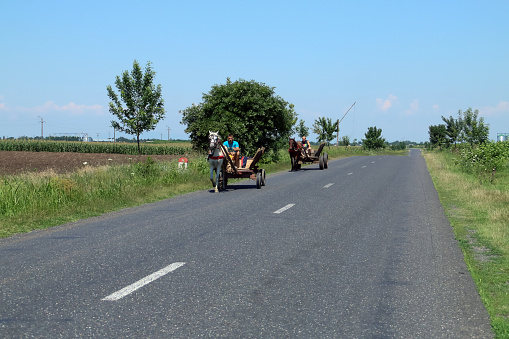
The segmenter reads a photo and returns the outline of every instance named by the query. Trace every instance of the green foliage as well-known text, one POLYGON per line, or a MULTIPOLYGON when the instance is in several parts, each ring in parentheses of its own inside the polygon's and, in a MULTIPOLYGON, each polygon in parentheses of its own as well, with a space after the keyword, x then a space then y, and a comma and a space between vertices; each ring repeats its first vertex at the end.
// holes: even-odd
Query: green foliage
POLYGON ((296 128, 296 134, 301 138, 304 136, 308 137, 309 135, 309 128, 305 126, 305 122, 304 120, 300 120, 298 125, 296 128))
POLYGON ((454 144, 456 147, 456 142, 467 142, 472 146, 484 143, 488 141, 489 129, 489 124, 484 124, 484 118, 478 118, 479 110, 474 111, 470 108, 463 112, 459 109, 458 114, 458 119, 454 119, 451 115, 448 119, 442 116, 442 119, 447 125, 437 125, 429 126, 429 135, 431 147, 437 147, 442 148, 442 146, 448 147, 454 144))
POLYGON ((429 126, 429 134, 430 142, 432 147, 437 147, 437 146, 441 149, 444 144, 446 143, 447 139, 447 129, 445 125, 443 124, 438 124, 440 125, 435 125, 429 126))
POLYGON ((161 170, 160 169, 156 164, 154 160, 149 157, 148 156, 145 162, 140 162, 135 164, 135 168, 136 172, 134 173, 137 173, 142 176, 148 178, 152 177, 152 178, 157 176, 161 174, 161 170))
POLYGON ((109 103, 109 111, 121 121, 111 121, 111 126, 118 130, 123 131, 132 135, 136 135, 138 146, 139 154, 141 154, 140 147, 140 134, 145 131, 154 130, 158 122, 165 117, 164 103, 161 92, 161 85, 155 86, 153 82, 155 74, 151 67, 151 63, 148 61, 144 74, 139 64, 135 59, 133 65, 133 69, 130 74, 127 70, 123 72, 121 77, 117 76, 115 84, 120 94, 120 99, 110 85, 107 85, 108 97, 113 101, 109 103))
MULTIPOLYGON (((448 145, 455 144, 459 140, 460 134, 463 128, 463 124, 461 120, 460 119, 456 120, 451 116, 448 118, 444 118, 446 117, 442 116, 442 120, 446 123, 446 129, 445 133, 447 138, 446 140, 446 144, 448 145)), ((430 137, 431 139, 431 134, 430 137)))
MULTIPOLYGON (((470 146, 470 144, 463 144, 460 148, 455 159, 455 163, 466 173, 480 173, 481 177, 487 178, 484 181, 493 182, 494 172, 495 172, 507 167, 509 160, 509 141, 503 142, 487 142, 475 147, 470 146)), ((482 182, 483 178, 479 178, 482 182)))
POLYGON ((480 144, 488 141, 489 129, 489 125, 484 123, 484 118, 478 118, 478 110, 473 111, 470 107, 468 110, 463 112, 460 109, 458 113, 461 127, 462 125, 462 130, 460 134, 461 139, 469 143, 473 146, 475 144, 480 144))
POLYGON ((367 132, 365 134, 365 139, 362 139, 364 149, 374 149, 385 148, 385 140, 382 136, 382 129, 378 129, 377 127, 369 127, 367 132))
POLYGON ((320 117, 316 119, 313 125, 313 132, 318 135, 318 142, 324 142, 331 143, 329 142, 337 137, 334 133, 338 132, 338 125, 336 121, 332 122, 331 118, 320 117))
POLYGON ((343 146, 349 146, 350 144, 350 140, 349 136, 345 135, 346 136, 343 136, 340 142, 340 145, 343 146))
POLYGON ((406 149, 406 145, 405 142, 401 141, 395 141, 397 142, 393 142, 390 147, 393 150, 402 150, 406 149))
POLYGON ((45 141, 15 140, 0 140, 0 151, 18 151, 41 152, 65 152, 88 153, 100 153, 123 154, 134 155, 138 154, 147 155, 184 155, 192 152, 192 147, 184 147, 160 145, 141 145, 139 149, 134 145, 130 144, 116 143, 77 142, 45 141))
POLYGON ((228 77, 226 84, 213 86, 209 93, 203 95, 203 102, 189 107, 181 111, 182 117, 181 124, 187 125, 185 132, 190 134, 190 138, 195 148, 205 150, 208 146, 208 131, 218 131, 224 141, 229 133, 234 134, 235 138, 239 143, 242 155, 253 155, 259 147, 266 147, 266 154, 270 154, 270 150, 276 154, 278 149, 286 147, 287 141, 292 132, 292 128, 296 121, 296 114, 293 106, 275 94, 274 88, 254 81, 240 80, 233 82, 228 77))

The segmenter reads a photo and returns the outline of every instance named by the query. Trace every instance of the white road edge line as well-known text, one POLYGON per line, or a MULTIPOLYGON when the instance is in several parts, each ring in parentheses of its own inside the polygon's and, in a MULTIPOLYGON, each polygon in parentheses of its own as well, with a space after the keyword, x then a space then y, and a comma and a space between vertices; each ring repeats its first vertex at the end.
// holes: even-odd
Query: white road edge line
POLYGON ((116 292, 115 292, 104 298, 102 300, 112 301, 116 301, 133 292, 147 284, 171 272, 184 265, 184 262, 177 262, 171 264, 160 270, 151 274, 140 280, 116 292))
POLYGON ((334 183, 330 183, 326 185, 325 184, 324 188, 328 188, 332 186, 333 184, 334 186, 334 183))
POLYGON ((284 207, 272 213, 274 213, 279 214, 289 209, 295 205, 296 204, 289 204, 284 207))

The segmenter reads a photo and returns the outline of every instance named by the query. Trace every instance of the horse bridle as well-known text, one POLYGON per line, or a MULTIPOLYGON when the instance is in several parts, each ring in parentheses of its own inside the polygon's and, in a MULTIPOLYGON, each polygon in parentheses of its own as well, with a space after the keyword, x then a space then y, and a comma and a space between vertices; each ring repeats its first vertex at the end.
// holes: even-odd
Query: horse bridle
MULTIPOLYGON (((218 134, 212 134, 211 137, 212 135, 214 139, 213 142, 214 147, 210 147, 210 144, 212 144, 212 142, 209 144, 209 148, 212 152, 214 150, 218 147, 218 143, 220 139, 220 138, 218 134)), ((220 156, 216 157, 210 156, 211 159, 220 159, 224 158, 224 156, 220 156)), ((211 139, 211 138, 209 136, 209 140, 213 141, 211 139)), ((224 152, 221 148, 220 150, 223 152, 224 152)))

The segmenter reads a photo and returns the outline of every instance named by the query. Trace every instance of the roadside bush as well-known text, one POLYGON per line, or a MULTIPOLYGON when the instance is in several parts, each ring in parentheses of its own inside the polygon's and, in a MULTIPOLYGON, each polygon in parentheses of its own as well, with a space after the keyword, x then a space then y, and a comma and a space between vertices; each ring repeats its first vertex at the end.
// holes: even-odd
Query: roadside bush
POLYGON ((456 160, 456 164, 466 172, 469 173, 486 173, 501 170, 507 166, 509 159, 509 141, 503 142, 489 142, 473 147, 468 144, 465 144, 460 147, 456 160))

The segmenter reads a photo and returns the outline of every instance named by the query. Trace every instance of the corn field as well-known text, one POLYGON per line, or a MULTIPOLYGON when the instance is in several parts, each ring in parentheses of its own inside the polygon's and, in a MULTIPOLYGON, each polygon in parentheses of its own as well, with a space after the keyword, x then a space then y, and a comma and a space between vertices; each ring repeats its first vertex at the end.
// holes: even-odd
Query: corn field
MULTIPOLYGON (((86 153, 106 153, 117 154, 138 155, 137 144, 117 143, 80 142, 56 141, 43 141, 21 140, 0 140, 0 151, 16 151, 39 152, 63 152, 86 153)), ((192 147, 184 147, 160 145, 140 145, 142 155, 183 155, 192 153, 192 147)))

